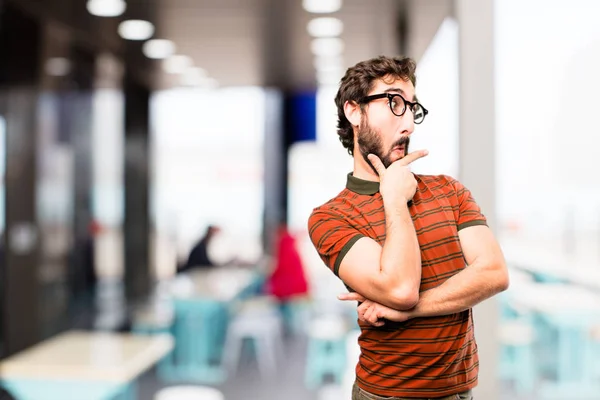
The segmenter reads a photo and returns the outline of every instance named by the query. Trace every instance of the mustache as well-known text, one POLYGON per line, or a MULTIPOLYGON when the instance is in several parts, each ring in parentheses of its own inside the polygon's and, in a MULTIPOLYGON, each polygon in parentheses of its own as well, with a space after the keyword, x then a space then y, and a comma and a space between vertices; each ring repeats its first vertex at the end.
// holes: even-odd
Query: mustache
POLYGON ((391 149, 392 149, 396 147, 405 147, 405 149, 406 149, 410 141, 410 139, 408 136, 404 136, 402 137, 392 145, 391 149))

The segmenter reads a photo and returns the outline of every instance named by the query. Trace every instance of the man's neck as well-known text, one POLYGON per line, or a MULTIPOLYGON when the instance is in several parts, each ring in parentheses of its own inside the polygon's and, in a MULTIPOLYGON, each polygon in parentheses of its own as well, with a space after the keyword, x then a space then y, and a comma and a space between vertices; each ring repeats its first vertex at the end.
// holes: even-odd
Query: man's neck
POLYGON ((379 182, 379 177, 371 167, 364 159, 360 153, 354 152, 354 163, 353 176, 360 179, 371 181, 379 182))

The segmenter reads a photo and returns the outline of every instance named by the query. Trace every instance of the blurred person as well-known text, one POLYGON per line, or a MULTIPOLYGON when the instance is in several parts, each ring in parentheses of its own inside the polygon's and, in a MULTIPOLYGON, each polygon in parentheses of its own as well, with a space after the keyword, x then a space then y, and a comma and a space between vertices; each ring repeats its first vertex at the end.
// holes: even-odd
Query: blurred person
POLYGON ((180 272, 187 271, 193 268, 208 268, 218 265, 211 258, 209 255, 208 249, 213 239, 221 230, 220 228, 214 225, 209 225, 206 230, 203 236, 193 247, 185 264, 177 270, 180 272))
POLYGON ((92 297, 95 297, 95 293, 98 279, 96 264, 96 239, 102 232, 102 226, 98 221, 92 220, 88 226, 88 234, 85 239, 83 244, 84 248, 83 252, 84 254, 84 280, 86 289, 90 291, 92 297))
POLYGON ((264 292, 275 297, 278 301, 281 312, 283 316, 288 331, 293 332, 301 330, 302 318, 304 314, 304 309, 306 297, 309 291, 308 284, 302 260, 296 245, 296 239, 288 230, 284 224, 278 228, 275 243, 275 249, 273 270, 267 276, 264 287, 264 292))
POLYGON ((480 209, 468 189, 455 179, 445 175, 430 176, 413 174, 410 170, 411 163, 428 155, 426 149, 408 153, 410 138, 416 125, 423 121, 428 112, 418 101, 415 94, 415 62, 408 58, 391 58, 382 56, 359 63, 348 69, 340 84, 335 100, 338 110, 338 136, 354 161, 353 171, 348 174, 346 187, 334 198, 313 210, 308 222, 310 237, 322 260, 344 283, 350 292, 337 296, 342 300, 358 300, 361 352, 352 396, 353 400, 376 399, 472 399, 471 389, 477 385, 479 363, 473 325, 472 306, 508 288, 508 276, 503 254, 480 209))
POLYGON ((270 294, 276 297, 282 302, 289 300, 297 296, 302 296, 308 294, 308 285, 300 255, 296 247, 296 238, 288 231, 286 226, 282 225, 278 229, 276 237, 276 242, 274 262, 274 268, 266 280, 265 291, 270 294))

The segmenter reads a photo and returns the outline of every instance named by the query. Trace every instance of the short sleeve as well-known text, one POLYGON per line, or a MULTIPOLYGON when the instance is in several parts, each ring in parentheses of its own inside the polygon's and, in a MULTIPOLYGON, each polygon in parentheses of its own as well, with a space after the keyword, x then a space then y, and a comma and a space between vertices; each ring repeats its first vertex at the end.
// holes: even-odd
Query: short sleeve
POLYGON ((315 210, 308 219, 308 231, 312 242, 321 258, 328 267, 339 277, 339 268, 343 259, 354 243, 364 236, 347 222, 342 215, 338 215, 332 212, 315 210))
POLYGON ((448 179, 454 188, 458 201, 458 211, 457 224, 458 230, 477 225, 487 225, 487 221, 484 215, 483 215, 479 206, 468 189, 457 180, 450 177, 448 179))

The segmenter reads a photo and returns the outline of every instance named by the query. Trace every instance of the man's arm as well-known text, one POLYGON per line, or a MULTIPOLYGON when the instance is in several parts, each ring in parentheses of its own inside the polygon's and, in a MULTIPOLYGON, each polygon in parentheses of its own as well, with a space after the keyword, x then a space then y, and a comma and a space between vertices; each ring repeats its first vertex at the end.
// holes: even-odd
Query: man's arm
POLYGON ((351 293, 339 295, 340 300, 352 300, 365 301, 358 308, 359 317, 367 322, 374 324, 378 319, 383 318, 393 321, 404 321, 410 318, 446 315, 460 312, 468 309, 502 291, 506 290, 509 284, 508 273, 502 252, 490 229, 486 226, 480 225, 462 229, 458 234, 465 258, 468 266, 436 288, 421 293, 419 301, 413 309, 404 311, 395 310, 351 293))
POLYGON ((465 258, 468 266, 436 288, 421 293, 420 301, 411 312, 411 317, 425 317, 452 314, 466 310, 487 299, 507 289, 509 285, 509 278, 503 254, 490 228, 480 225, 466 228, 459 231, 459 237, 465 258))
POLYGON ((416 181, 408 167, 409 163, 428 154, 424 151, 409 154, 386 169, 377 157, 369 156, 380 177, 380 191, 383 199, 386 225, 386 239, 383 247, 371 238, 364 237, 358 240, 348 251, 342 260, 339 269, 339 276, 345 284, 364 296, 392 308, 407 309, 414 307, 418 300, 421 277, 421 266, 420 249, 415 229, 407 204, 414 195, 416 188, 416 181))
POLYGON ((382 304, 397 309, 409 309, 415 306, 418 300, 421 264, 419 247, 413 223, 406 204, 403 208, 386 211, 386 240, 383 247, 370 238, 364 237, 358 240, 347 253, 341 263, 339 271, 339 275, 343 282, 357 292, 382 304))

